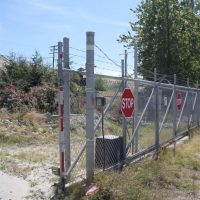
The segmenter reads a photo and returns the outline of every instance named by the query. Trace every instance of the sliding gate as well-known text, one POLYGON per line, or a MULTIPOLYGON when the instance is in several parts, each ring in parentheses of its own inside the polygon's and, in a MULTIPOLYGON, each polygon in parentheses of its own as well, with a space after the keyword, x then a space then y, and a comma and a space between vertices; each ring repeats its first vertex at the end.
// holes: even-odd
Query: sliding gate
MULTIPOLYGON (((64 84, 60 86, 60 104, 59 108, 60 112, 60 161, 61 165, 59 173, 62 181, 69 183, 75 181, 86 178, 91 181, 96 172, 112 168, 119 167, 140 157, 145 154, 159 149, 160 146, 166 143, 172 142, 183 137, 192 129, 199 125, 200 111, 200 104, 199 89, 176 85, 176 76, 172 84, 163 77, 159 80, 155 70, 154 75, 154 81, 149 81, 141 79, 134 79, 129 77, 125 77, 124 73, 119 77, 100 75, 94 73, 94 34, 89 32, 87 36, 86 67, 86 71, 74 71, 70 69, 63 69, 62 71, 64 84), (132 91, 134 99, 134 112, 129 118, 125 118, 122 112, 121 105, 123 91, 128 88, 132 91)), ((122 63, 122 73, 124 71, 122 63)))

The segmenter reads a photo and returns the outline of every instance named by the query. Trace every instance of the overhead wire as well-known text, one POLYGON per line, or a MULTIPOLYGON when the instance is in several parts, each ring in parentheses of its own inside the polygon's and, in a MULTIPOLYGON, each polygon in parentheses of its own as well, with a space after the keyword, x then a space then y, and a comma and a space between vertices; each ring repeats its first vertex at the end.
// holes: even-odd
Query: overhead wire
POLYGON ((79 48, 69 47, 69 48, 83 53, 87 52, 85 50, 77 49, 79 48))
MULTIPOLYGON (((110 65, 114 63, 104 61, 102 60, 95 59, 95 62, 105 63, 106 64, 110 64, 110 65)), ((73 57, 76 57, 86 59, 84 58, 86 57, 82 56, 75 54, 69 54, 73 57)), ((114 65, 113 64, 113 66, 114 66, 114 65)))
POLYGON ((109 71, 116 72, 122 72, 120 70, 116 70, 104 67, 96 66, 95 67, 95 68, 102 69, 109 71))
MULTIPOLYGON (((105 56, 103 56, 96 54, 94 55, 97 57, 108 60, 109 62, 102 60, 97 59, 94 61, 101 63, 110 64, 108 65, 112 64, 111 67, 112 69, 113 65, 121 68, 121 65, 116 62, 116 61, 112 59, 97 45, 94 46, 105 56)), ((140 67, 139 66, 138 73, 139 71, 138 75, 142 75, 142 72, 146 73, 145 76, 148 79, 154 80, 154 72, 150 70, 140 67)), ((166 76, 165 80, 166 79, 172 83, 174 82, 174 75, 172 74, 168 74, 166 75, 161 73, 157 73, 157 78, 159 79, 164 76, 166 76)), ((181 77, 181 81, 177 75, 176 84, 181 85, 187 85, 187 78, 181 77)), ((127 67, 128 70, 133 70, 133 73, 128 75, 130 76, 134 75, 134 70, 133 66, 129 65, 127 67)), ((103 69, 111 71, 117 71, 106 67, 95 66, 98 67, 96 68, 103 69)), ((72 49, 83 53, 87 52, 85 50, 77 49, 79 48, 69 47, 72 49)), ((72 56, 86 59, 84 58, 86 57, 75 54, 71 54, 72 56)), ((190 85, 194 85, 196 84, 195 81, 188 80, 190 85)), ((82 64, 75 62, 72 63, 80 66, 84 66, 85 68, 85 64, 82 64)), ((135 51, 130 51, 132 52, 126 52, 128 53, 132 53, 135 51)), ((118 72, 120 72, 119 70, 118 72)))

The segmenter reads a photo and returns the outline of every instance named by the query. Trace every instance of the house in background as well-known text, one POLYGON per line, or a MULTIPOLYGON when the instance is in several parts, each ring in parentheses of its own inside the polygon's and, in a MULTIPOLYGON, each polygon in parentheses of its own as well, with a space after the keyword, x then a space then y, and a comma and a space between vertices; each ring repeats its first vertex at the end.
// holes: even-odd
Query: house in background
POLYGON ((0 69, 1 69, 6 65, 10 63, 10 62, 5 56, 1 55, 0 56, 0 69))

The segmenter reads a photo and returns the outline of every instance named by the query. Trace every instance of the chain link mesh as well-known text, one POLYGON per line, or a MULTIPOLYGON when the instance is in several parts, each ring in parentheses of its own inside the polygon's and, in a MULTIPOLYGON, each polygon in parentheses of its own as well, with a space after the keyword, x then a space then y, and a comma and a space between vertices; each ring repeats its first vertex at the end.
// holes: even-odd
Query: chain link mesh
MULTIPOLYGON (((71 165, 79 155, 86 142, 86 86, 85 88, 86 82, 86 78, 81 73, 77 72, 72 72, 74 73, 70 73, 70 80, 69 84, 70 90, 70 121, 71 143, 71 165)), ((72 172, 70 177, 70 181, 76 181, 85 178, 86 170, 86 156, 85 151, 84 151, 72 172)))
MULTIPOLYGON (((137 80, 131 79, 124 80, 119 77, 115 77, 100 75, 95 75, 95 103, 94 121, 95 138, 94 142, 95 146, 94 153, 95 167, 97 171, 101 170, 105 170, 123 163, 125 159, 143 151, 148 148, 155 147, 156 141, 156 106, 159 110, 157 118, 159 121, 159 145, 174 138, 174 134, 177 136, 199 124, 199 118, 200 110, 199 106, 200 100, 196 89, 189 88, 185 87, 177 86, 175 90, 172 84, 168 84, 156 83, 152 81, 137 80), (124 88, 129 87, 136 98, 136 86, 138 86, 138 105, 134 105, 135 109, 131 118, 125 119, 121 109, 121 100, 124 88), (158 84, 158 105, 156 105, 156 98, 155 85, 158 84), (181 96, 181 106, 178 107, 177 95, 181 96), (176 125, 176 133, 174 133, 174 114, 176 125), (125 148, 124 143, 128 148, 125 148)), ((70 118, 71 144, 71 150, 72 164, 86 143, 86 78, 78 72, 70 74, 70 91, 71 114, 70 118)), ((72 172, 70 177, 72 181, 80 178, 84 178, 86 173, 86 155, 85 150, 72 172)))

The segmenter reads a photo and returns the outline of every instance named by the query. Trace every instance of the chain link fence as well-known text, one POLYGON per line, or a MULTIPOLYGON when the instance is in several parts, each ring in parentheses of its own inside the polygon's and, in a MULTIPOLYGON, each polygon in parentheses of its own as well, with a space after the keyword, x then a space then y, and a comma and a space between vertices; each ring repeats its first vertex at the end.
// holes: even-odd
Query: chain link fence
MULTIPOLYGON (((127 75, 127 62, 121 62, 121 66, 107 56, 94 42, 94 32, 88 32, 86 40, 86 72, 81 70, 77 71, 71 70, 67 64, 69 64, 69 52, 64 50, 64 63, 67 67, 64 71, 64 102, 60 101, 61 124, 64 123, 61 127, 60 140, 61 164, 61 179, 66 178, 69 182, 86 177, 88 181, 93 179, 94 172, 105 170, 116 167, 121 167, 126 163, 131 161, 155 150, 159 150, 160 146, 180 138, 190 130, 199 124, 199 104, 198 89, 172 84, 172 80, 169 80, 161 74, 154 73, 150 72, 150 76, 145 75, 148 80, 143 77, 137 79, 137 64, 135 64, 135 79, 127 75), (121 67, 122 75, 118 77, 94 74, 95 59, 94 46, 110 61, 115 65, 117 69, 121 67), (131 112, 127 118, 122 108, 124 104, 131 112), (129 91, 130 96, 125 98, 126 104, 123 100, 124 91, 129 91), (62 109, 64 106, 64 118, 62 109), (134 104, 134 111, 132 114, 133 108, 134 104)), ((58 68, 60 84, 62 85, 62 56, 60 56, 58 64, 58 68)), ((59 56, 62 52, 62 44, 58 43, 58 50, 59 56)), ((176 76, 168 76, 173 79, 176 84, 176 76)))
MULTIPOLYGON (((94 75, 94 85, 95 87, 94 96, 94 167, 96 172, 122 166, 123 164, 152 151, 157 149, 161 145, 179 137, 186 133, 191 129, 199 125, 199 117, 200 113, 199 102, 200 104, 199 92, 197 89, 188 87, 151 81, 128 78, 116 77, 101 75, 94 75), (133 115, 129 118, 125 118, 121 109, 122 95, 125 88, 130 88, 135 98, 138 97, 138 102, 134 102, 134 110, 133 115)), ((86 120, 87 116, 86 107, 86 79, 84 72, 76 71, 70 71, 70 77, 69 84, 66 86, 70 88, 70 125, 71 141, 70 145, 71 157, 71 168, 69 179, 69 183, 86 177, 86 138, 86 120)))

